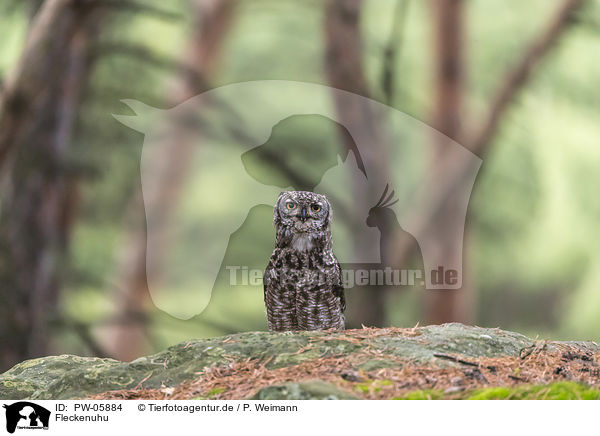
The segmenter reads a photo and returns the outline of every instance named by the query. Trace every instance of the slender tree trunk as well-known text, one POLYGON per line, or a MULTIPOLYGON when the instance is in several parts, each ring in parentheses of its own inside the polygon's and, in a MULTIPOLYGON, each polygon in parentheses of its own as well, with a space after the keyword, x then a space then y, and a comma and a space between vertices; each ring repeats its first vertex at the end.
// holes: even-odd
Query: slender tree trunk
MULTIPOLYGON (((362 0, 328 0, 326 4, 325 31, 326 56, 325 65, 328 82, 333 87, 366 97, 370 95, 362 61, 360 21, 362 0)), ((371 202, 382 193, 378 191, 389 182, 388 157, 389 141, 383 124, 367 103, 351 95, 334 94, 336 109, 342 125, 350 126, 358 126, 361 138, 357 138, 363 144, 370 144, 370 147, 361 147, 360 152, 366 167, 379 168, 379 172, 367 174, 369 181, 368 185, 364 180, 354 180, 353 187, 354 227, 358 229, 365 226, 363 214, 372 206, 371 202)), ((387 292, 380 286, 353 289, 349 294, 349 326, 367 325, 372 326, 382 326, 386 324, 385 304, 387 299, 387 292)), ((362 251, 373 244, 360 239, 361 232, 353 230, 355 250, 362 251)), ((342 145, 351 150, 355 147, 350 135, 341 135, 342 140, 347 142, 342 145)), ((371 255, 379 256, 378 252, 371 255)))
POLYGON ((61 0, 48 0, 41 8, 31 25, 30 32, 23 56, 6 86, 0 102, 0 161, 3 165, 2 184, 2 207, 0 213, 0 309, 3 321, 0 331, 0 366, 5 369, 18 361, 47 354, 51 337, 49 325, 56 309, 63 273, 63 268, 77 197, 76 182, 68 168, 67 155, 72 138, 82 91, 89 77, 88 46, 96 37, 98 16, 94 10, 95 2, 91 1, 80 4, 61 0))
MULTIPOLYGON (((152 309, 147 280, 148 274, 161 275, 161 260, 155 257, 151 271, 147 271, 146 254, 147 235, 145 225, 145 208, 161 214, 161 221, 165 227, 169 221, 170 213, 174 209, 188 171, 188 164, 193 153, 193 146, 182 139, 177 147, 178 153, 171 153, 172 147, 163 147, 164 155, 153 157, 158 166, 154 177, 161 177, 161 181, 153 184, 158 188, 152 192, 145 191, 145 205, 142 200, 141 189, 137 190, 131 200, 129 213, 130 219, 128 233, 117 265, 116 282, 119 291, 117 313, 121 322, 108 330, 104 335, 105 348, 117 359, 129 361, 144 353, 147 349, 149 336, 146 319, 148 312, 152 309), (138 322, 128 322, 133 319, 138 322)), ((169 85, 170 93, 167 104, 174 106, 208 89, 208 83, 217 65, 222 46, 231 26, 235 0, 193 0, 192 5, 195 23, 187 46, 183 53, 181 63, 182 67, 169 85)), ((176 137, 169 140, 177 141, 176 137)))
MULTIPOLYGON (((465 33, 464 28, 464 14, 465 4, 464 0, 430 0, 434 33, 434 88, 432 124, 434 128, 447 136, 436 135, 434 140, 438 142, 430 167, 432 177, 442 178, 445 174, 445 168, 449 165, 447 151, 451 145, 451 140, 461 142, 463 130, 465 69, 464 48, 465 33)), ((446 322, 462 322, 467 323, 473 321, 473 291, 466 273, 466 268, 462 268, 462 288, 456 289, 426 290, 423 294, 424 309, 423 318, 426 324, 438 324, 446 322)), ((466 248, 464 244, 457 244, 452 229, 456 228, 456 223, 450 221, 461 216, 454 211, 460 206, 455 194, 444 198, 442 207, 434 216, 428 227, 428 236, 437 242, 438 249, 435 254, 436 266, 461 265, 460 261, 466 248)))

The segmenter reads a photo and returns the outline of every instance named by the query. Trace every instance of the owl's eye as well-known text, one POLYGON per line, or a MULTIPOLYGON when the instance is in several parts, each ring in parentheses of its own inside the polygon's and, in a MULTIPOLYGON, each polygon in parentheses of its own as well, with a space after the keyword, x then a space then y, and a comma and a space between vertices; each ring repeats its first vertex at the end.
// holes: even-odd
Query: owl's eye
POLYGON ((290 201, 286 203, 286 207, 288 210, 292 210, 296 209, 297 206, 296 203, 290 201))
POLYGON ((312 204, 311 206, 311 210, 316 213, 321 211, 321 206, 318 204, 312 204))

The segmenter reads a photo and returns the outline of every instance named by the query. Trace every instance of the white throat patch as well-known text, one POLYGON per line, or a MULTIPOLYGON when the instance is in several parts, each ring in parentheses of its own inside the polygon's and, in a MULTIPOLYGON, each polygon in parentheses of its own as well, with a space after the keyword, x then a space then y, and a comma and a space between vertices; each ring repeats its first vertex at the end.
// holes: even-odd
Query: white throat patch
POLYGON ((314 247, 314 243, 313 239, 309 234, 305 233, 297 233, 293 235, 292 244, 291 242, 292 248, 298 251, 310 251, 314 247))

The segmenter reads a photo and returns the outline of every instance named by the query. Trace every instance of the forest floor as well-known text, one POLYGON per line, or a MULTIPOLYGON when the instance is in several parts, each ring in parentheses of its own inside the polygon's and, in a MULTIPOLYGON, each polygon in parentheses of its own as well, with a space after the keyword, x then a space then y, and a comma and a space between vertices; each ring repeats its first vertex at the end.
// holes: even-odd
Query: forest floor
POLYGON ((248 332, 215 338, 191 340, 171 347, 159 353, 129 362, 67 355, 45 357, 22 362, 0 376, 0 398, 23 399, 263 399, 521 399, 600 399, 600 346, 593 342, 567 342, 534 340, 520 334, 495 328, 484 328, 454 324, 409 328, 367 328, 343 331, 270 333, 266 332, 248 332))

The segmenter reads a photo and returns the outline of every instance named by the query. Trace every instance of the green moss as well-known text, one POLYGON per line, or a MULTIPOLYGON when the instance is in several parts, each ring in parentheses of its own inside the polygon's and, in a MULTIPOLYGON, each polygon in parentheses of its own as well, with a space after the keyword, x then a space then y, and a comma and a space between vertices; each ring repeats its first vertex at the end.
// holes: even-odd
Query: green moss
POLYGON ((410 392, 404 396, 393 398, 399 400, 418 400, 457 399, 480 400, 577 400, 581 399, 586 400, 600 400, 600 389, 592 388, 588 386, 572 382, 558 382, 546 385, 529 385, 514 387, 493 387, 464 392, 457 394, 456 393, 447 395, 441 390, 421 390, 410 392))
POLYGON ((226 391, 226 388, 222 387, 216 387, 214 388, 208 392, 207 396, 210 397, 220 394, 226 391))
POLYGON ((596 400, 600 399, 600 390, 573 382, 558 382, 547 385, 537 385, 521 386, 514 388, 501 387, 482 389, 470 393, 467 399, 479 400, 502 399, 536 399, 559 400, 576 400, 580 399, 591 400, 596 400))
POLYGON ((474 391, 475 392, 470 392, 470 396, 466 399, 478 400, 493 399, 506 399, 510 396, 512 392, 511 388, 503 387, 496 387, 492 388, 488 388, 474 391))
POLYGON ((443 391, 439 390, 420 390, 409 393, 402 397, 397 397, 393 399, 400 400, 434 400, 443 399, 443 391))
POLYGON ((358 392, 368 393, 370 390, 370 384, 366 383, 360 383, 355 386, 355 390, 360 391, 358 392))
POLYGON ((383 386, 389 386, 393 383, 389 380, 371 380, 369 379, 354 386, 354 389, 358 391, 363 393, 376 392, 380 392, 383 386))

